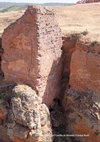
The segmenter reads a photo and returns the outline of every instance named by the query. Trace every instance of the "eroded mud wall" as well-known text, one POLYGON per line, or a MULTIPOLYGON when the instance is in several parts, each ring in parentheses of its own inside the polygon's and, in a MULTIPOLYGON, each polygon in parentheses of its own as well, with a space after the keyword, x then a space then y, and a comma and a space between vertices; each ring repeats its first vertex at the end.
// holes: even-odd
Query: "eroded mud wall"
MULTIPOLYGON (((99 65, 100 57, 100 43, 99 43, 95 41, 89 41, 82 37, 81 39, 77 40, 76 44, 75 45, 75 49, 71 56, 70 65, 69 84, 69 85, 70 86, 66 87, 65 94, 63 100, 63 105, 65 110, 66 120, 66 127, 68 132, 72 134, 79 134, 84 136, 82 137, 77 137, 69 138, 69 141, 82 142, 88 141, 89 142, 99 142, 100 136, 100 112, 99 114, 100 108, 100 89, 99 85, 100 79, 100 67, 99 69, 100 63, 99 65)), ((65 65, 66 69, 67 65, 65 65)))
POLYGON ((43 100, 47 105, 51 104, 53 99, 59 94, 61 74, 62 67, 61 66, 61 51, 62 41, 61 32, 59 27, 58 24, 55 19, 55 15, 54 11, 40 6, 29 6, 24 15, 14 23, 10 25, 7 29, 4 30, 2 42, 3 44, 2 46, 4 50, 4 52, 2 60, 2 69, 4 73, 5 77, 5 80, 14 82, 23 83, 27 84, 33 87, 43 99, 43 100))

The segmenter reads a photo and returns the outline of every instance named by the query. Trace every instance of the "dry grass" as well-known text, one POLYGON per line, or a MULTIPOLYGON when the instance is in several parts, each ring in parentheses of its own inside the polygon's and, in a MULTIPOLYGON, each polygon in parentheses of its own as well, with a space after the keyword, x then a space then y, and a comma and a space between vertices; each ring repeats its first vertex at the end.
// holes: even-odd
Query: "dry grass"
MULTIPOLYGON (((79 33, 84 31, 88 31, 89 34, 85 37, 93 41, 96 40, 96 41, 100 41, 100 4, 85 4, 81 5, 65 6, 51 7, 56 10, 57 19, 61 28, 63 35, 71 33, 79 33)), ((24 13, 18 12, 9 12, 7 13, 0 13, 0 33, 2 33, 5 27, 7 27, 10 23, 14 21, 22 15, 24 13)))
MULTIPOLYGON (((20 12, 16 11, 18 12, 10 12, 4 13, 0 13, 0 34, 1 36, 4 30, 9 24, 13 22, 20 17, 22 17, 20 16, 24 13, 22 12, 18 11, 20 12)), ((11 33, 10 32, 10 34, 11 34, 11 33)))
POLYGON ((61 28, 64 35, 67 33, 77 33, 85 31, 88 31, 89 35, 88 33, 87 38, 91 39, 93 41, 95 40, 100 41, 100 4, 84 4, 82 5, 77 5, 62 7, 55 7, 56 12, 57 14, 57 18, 59 22, 59 24, 61 28))

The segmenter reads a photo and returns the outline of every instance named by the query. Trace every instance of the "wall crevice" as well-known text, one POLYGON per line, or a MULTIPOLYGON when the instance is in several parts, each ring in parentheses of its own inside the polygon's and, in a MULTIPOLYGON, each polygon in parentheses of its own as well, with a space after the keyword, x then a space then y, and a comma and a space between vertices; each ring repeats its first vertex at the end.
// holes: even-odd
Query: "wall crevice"
POLYGON ((4 74, 1 67, 2 57, 3 52, 2 43, 2 38, 0 38, 0 80, 1 82, 4 78, 4 74))

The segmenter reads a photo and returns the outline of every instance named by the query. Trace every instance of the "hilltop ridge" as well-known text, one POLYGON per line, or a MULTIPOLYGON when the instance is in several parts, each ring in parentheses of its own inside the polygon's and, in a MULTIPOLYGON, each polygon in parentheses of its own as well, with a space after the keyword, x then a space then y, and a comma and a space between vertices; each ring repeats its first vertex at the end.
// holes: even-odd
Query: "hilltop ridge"
POLYGON ((77 2, 77 4, 81 4, 90 3, 95 3, 100 2, 100 0, 81 0, 77 2))

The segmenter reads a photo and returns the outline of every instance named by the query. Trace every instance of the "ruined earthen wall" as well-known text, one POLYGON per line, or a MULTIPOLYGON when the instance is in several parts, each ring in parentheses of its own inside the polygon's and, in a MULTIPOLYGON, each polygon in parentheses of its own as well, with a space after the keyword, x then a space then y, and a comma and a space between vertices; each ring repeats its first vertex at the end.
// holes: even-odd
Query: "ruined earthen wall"
POLYGON ((44 94, 43 98, 45 102, 49 103, 50 104, 55 96, 59 96, 60 82, 62 66, 61 65, 61 49, 62 45, 61 34, 60 27, 59 29, 58 24, 55 20, 55 14, 53 10, 51 11, 48 9, 44 9, 44 14, 39 14, 39 10, 38 13, 37 17, 38 31, 38 51, 38 62, 39 76, 37 89, 42 97, 43 93, 44 94))
POLYGON ((43 101, 47 103, 49 105, 52 101, 55 96, 58 95, 59 91, 59 83, 61 71, 61 63, 60 59, 61 55, 61 47, 62 45, 61 32, 55 19, 55 15, 53 10, 50 10, 44 7, 36 6, 29 6, 24 15, 14 23, 12 24, 6 29, 5 30, 3 34, 3 39, 2 43, 3 43, 4 54, 2 60, 2 67, 5 77, 6 81, 12 81, 20 83, 24 83, 29 85, 35 88, 40 96, 43 97, 43 101))
POLYGON ((83 91, 92 90, 100 92, 100 44, 95 42, 85 42, 79 41, 76 46, 76 50, 72 55, 72 57, 70 67, 70 82, 69 82, 72 88, 77 89, 75 90, 83 91))
MULTIPOLYGON (((74 141, 85 142, 85 141, 92 142, 99 142, 100 136, 100 112, 99 114, 100 108, 100 60, 100 43, 99 43, 95 41, 90 41, 84 37, 82 36, 77 41, 75 45, 74 50, 71 57, 70 64, 70 68, 69 85, 66 89, 62 104, 63 104, 65 110, 66 122, 66 126, 67 130, 69 133, 80 134, 85 134, 88 136, 82 138, 76 137, 72 140, 74 141)), ((65 64, 65 69, 67 66, 67 64, 65 64)), ((66 48, 64 49, 67 49, 67 45, 66 48)))
POLYGON ((35 79, 34 79, 36 75, 36 54, 37 45, 36 34, 36 16, 31 14, 30 11, 26 11, 25 15, 24 15, 14 23, 13 23, 6 29, 4 31, 2 38, 2 47, 4 50, 4 54, 2 60, 2 68, 4 72, 5 78, 7 80, 19 82, 23 82, 27 83, 31 82, 31 83, 35 84, 35 79), (33 66, 34 66, 34 70, 32 70, 33 66))

